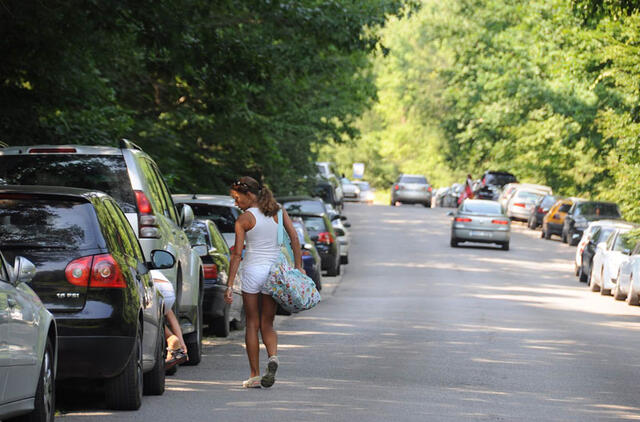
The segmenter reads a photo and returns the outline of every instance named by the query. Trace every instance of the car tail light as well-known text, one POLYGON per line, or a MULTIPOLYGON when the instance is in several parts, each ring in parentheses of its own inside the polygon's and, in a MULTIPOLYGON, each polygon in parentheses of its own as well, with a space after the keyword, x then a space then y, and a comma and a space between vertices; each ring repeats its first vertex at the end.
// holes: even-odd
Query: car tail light
POLYGON ((320 232, 318 236, 318 242, 327 244, 328 245, 333 244, 335 240, 330 232, 320 232))
POLYGON ((400 189, 400 186, 396 184, 395 186, 394 184, 394 188, 396 191, 400 189))
POLYGON ((100 255, 95 255, 93 259, 93 263, 91 272, 90 287, 103 288, 126 288, 126 283, 118 265, 110 254, 102 254, 100 255))
POLYGON ((99 254, 101 255, 87 256, 72 261, 65 267, 65 276, 70 283, 79 286, 89 286, 95 288, 123 288, 127 286, 118 265, 110 254, 99 254))
POLYGON ((64 148, 62 147, 58 148, 54 147, 52 148, 32 148, 27 151, 31 154, 46 153, 75 153, 77 152, 75 148, 64 148))
POLYGON ((430 186, 426 189, 430 192, 432 192, 432 187, 430 186))
POLYGON ((491 220, 492 224, 507 225, 509 222, 506 220, 491 220))
POLYGON ((455 222, 471 222, 472 220, 471 218, 461 217, 456 217, 455 220, 455 222))
POLYGON ((303 249, 302 251, 302 255, 305 256, 310 256, 312 255, 310 251, 306 250, 303 249))
POLYGON ((207 279, 217 279, 218 277, 218 269, 216 264, 203 264, 204 278, 207 279))
POLYGON ((524 203, 514 203, 513 205, 517 207, 523 207, 524 209, 525 205, 524 203))
POLYGON ((545 211, 542 207, 538 207, 537 212, 540 213, 544 213, 545 211))
POLYGON ((152 206, 145 193, 139 190, 134 191, 139 214, 139 238, 159 238, 159 230, 157 224, 157 219, 154 214, 152 206))
POLYGON ((91 267, 93 256, 87 256, 72 261, 66 266, 65 271, 65 275, 68 282, 74 285, 79 286, 88 286, 88 283, 91 271, 91 267))

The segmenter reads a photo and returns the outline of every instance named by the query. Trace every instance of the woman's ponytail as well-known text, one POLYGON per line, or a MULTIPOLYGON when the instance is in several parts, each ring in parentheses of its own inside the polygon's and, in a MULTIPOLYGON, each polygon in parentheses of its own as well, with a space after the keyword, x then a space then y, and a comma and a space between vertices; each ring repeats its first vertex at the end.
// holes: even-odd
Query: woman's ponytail
POLYGON ((258 206, 261 211, 264 215, 269 217, 273 216, 277 213, 280 208, 280 206, 276 201, 270 189, 266 186, 262 184, 260 192, 258 196, 258 206))

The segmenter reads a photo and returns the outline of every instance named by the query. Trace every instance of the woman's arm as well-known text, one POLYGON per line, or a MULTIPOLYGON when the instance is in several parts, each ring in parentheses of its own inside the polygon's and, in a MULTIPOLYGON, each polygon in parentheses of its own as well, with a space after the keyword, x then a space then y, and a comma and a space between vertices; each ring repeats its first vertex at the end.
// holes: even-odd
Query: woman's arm
POLYGON ((229 274, 227 282, 227 288, 225 294, 225 301, 228 303, 232 303, 232 290, 242 257, 242 252, 244 248, 244 244, 246 231, 251 229, 255 222, 252 222, 248 214, 243 214, 235 221, 235 244, 230 259, 230 263, 229 274))
POLYGON ((286 231, 289 236, 292 250, 294 255, 295 268, 303 272, 301 246, 299 242, 298 236, 293 225, 291 220, 287 212, 283 208, 283 221, 284 227, 286 231))

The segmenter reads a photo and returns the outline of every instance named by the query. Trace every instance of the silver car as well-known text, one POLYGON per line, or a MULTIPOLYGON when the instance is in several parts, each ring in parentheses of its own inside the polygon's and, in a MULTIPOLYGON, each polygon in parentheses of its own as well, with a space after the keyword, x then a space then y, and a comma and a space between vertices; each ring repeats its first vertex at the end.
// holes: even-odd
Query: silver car
POLYGON ((537 201, 540 197, 546 194, 546 191, 523 187, 518 187, 514 192, 514 193, 508 201, 506 208, 506 215, 510 218, 516 220, 521 220, 523 221, 528 220, 529 216, 537 201))
POLYGON ((189 226, 193 220, 193 213, 189 206, 183 206, 180 214, 176 208, 158 167, 151 157, 138 146, 128 140, 121 140, 118 148, 114 147, 71 145, 16 146, 0 148, 0 184, 70 186, 102 191, 113 197, 124 212, 139 240, 146 259, 151 262, 151 250, 166 250, 176 258, 177 264, 172 268, 161 271, 173 283, 176 294, 176 310, 187 345, 190 365, 196 365, 201 361, 202 339, 202 306, 204 282, 201 258, 193 251, 183 228, 189 226))
POLYGON ((341 179, 344 198, 345 201, 360 201, 360 194, 361 192, 359 187, 347 178, 343 178, 341 179))
POLYGON ((29 421, 53 421, 55 409, 55 380, 58 351, 56 324, 51 313, 47 311, 37 295, 27 284, 36 273, 34 264, 22 257, 16 257, 14 268, 10 267, 0 253, 0 420, 25 414, 29 421))
POLYGON ((391 189, 391 194, 390 205, 395 206, 398 202, 403 203, 418 203, 430 208, 431 204, 432 188, 427 179, 424 175, 418 175, 404 174, 399 176, 391 189))
POLYGON ((508 250, 510 241, 510 221, 503 212, 499 204, 496 201, 467 199, 458 208, 456 212, 451 212, 447 215, 453 216, 451 231, 450 245, 455 248, 462 242, 470 241, 468 242, 492 243, 500 245, 503 250, 508 250))

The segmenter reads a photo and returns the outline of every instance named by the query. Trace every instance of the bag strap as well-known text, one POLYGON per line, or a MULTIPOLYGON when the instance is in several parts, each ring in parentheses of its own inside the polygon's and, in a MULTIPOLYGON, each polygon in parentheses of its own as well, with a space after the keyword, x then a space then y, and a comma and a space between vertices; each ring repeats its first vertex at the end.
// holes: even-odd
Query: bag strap
POLYGON ((282 208, 280 208, 277 214, 278 218, 278 230, 277 234, 278 238, 278 246, 282 245, 284 241, 284 237, 283 218, 283 213, 282 208))

